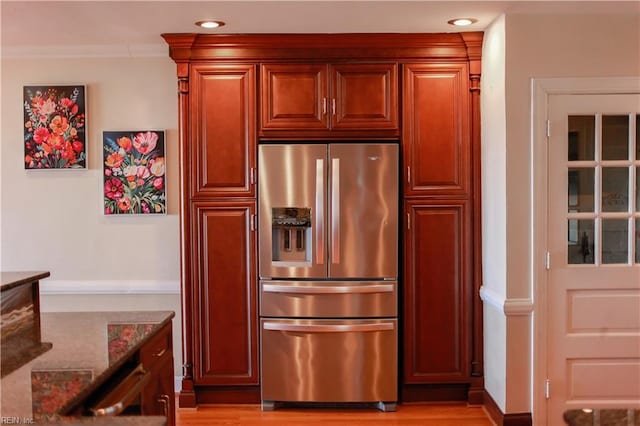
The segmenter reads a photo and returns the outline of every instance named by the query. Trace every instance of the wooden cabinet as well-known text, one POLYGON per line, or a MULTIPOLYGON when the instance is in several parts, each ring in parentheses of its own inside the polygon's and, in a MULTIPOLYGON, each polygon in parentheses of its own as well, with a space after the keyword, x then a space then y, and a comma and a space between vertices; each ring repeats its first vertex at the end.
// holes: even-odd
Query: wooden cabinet
POLYGON ((198 272, 193 278, 198 303, 193 308, 197 323, 194 349, 197 356, 194 360, 194 382, 198 385, 258 385, 258 364, 257 329, 258 313, 256 307, 256 243, 252 225, 255 213, 255 201, 241 202, 197 202, 193 204, 193 270, 198 272))
POLYGON ((405 309, 404 382, 408 384, 465 382, 469 380, 470 360, 471 289, 469 285, 471 281, 470 226, 469 203, 464 200, 445 201, 435 200, 412 200, 404 202, 408 221, 405 233, 405 271, 404 304, 405 309))
POLYGON ((150 380, 141 393, 141 408, 142 414, 147 416, 158 415, 167 417, 167 426, 175 426, 175 400, 173 366, 172 335, 171 328, 171 324, 167 324, 155 337, 140 350, 140 360, 142 364, 150 373, 150 380))
POLYGON ((465 196, 469 194, 472 175, 471 170, 471 142, 469 104, 469 79, 467 63, 447 64, 432 63, 434 64, 409 64, 404 66, 403 115, 404 119, 403 134, 405 186, 403 195, 410 196, 443 195, 448 196, 465 196))
POLYGON ((177 65, 181 162, 182 283, 184 334, 184 375, 179 405, 194 406, 199 402, 260 402, 258 362, 255 231, 251 227, 255 206, 256 141, 351 141, 400 140, 402 151, 402 211, 404 219, 402 293, 399 313, 405 327, 401 336, 403 349, 401 396, 402 400, 467 399, 475 403, 482 403, 482 312, 478 294, 480 278, 479 84, 482 32, 435 34, 261 34, 249 35, 163 34, 177 65))
POLYGON ((255 64, 224 64, 206 65, 198 64, 191 68, 190 83, 191 87, 190 118, 191 137, 187 147, 189 153, 188 164, 190 197, 255 197, 254 179, 256 163, 255 100, 255 64))
POLYGON ((311 133, 317 136, 329 136, 333 134, 365 133, 370 137, 378 137, 378 131, 384 136, 399 135, 398 108, 398 92, 397 63, 389 63, 307 64, 262 64, 261 69, 261 119, 260 134, 266 136, 281 134, 298 136, 311 133))
POLYGON ((479 177, 478 163, 474 163, 478 141, 471 130, 480 123, 474 122, 476 104, 472 104, 470 68, 468 62, 437 63, 426 62, 405 64, 403 70, 403 145, 405 242, 403 307, 405 315, 403 394, 405 400, 429 399, 440 386, 439 396, 448 399, 467 399, 480 403, 483 384, 480 369, 482 363, 481 330, 478 295, 479 285, 474 270, 480 267, 479 258, 480 242, 473 242, 478 235, 479 195, 475 193, 479 177))

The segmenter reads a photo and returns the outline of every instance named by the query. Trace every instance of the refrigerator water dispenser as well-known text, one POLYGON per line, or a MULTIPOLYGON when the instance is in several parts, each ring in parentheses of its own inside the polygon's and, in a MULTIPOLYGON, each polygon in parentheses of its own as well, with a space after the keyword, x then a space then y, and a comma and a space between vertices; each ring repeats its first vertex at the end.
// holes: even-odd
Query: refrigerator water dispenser
POLYGON ((311 245, 306 242, 311 240, 311 208, 285 207, 272 208, 272 261, 287 262, 309 262, 311 258, 311 245))

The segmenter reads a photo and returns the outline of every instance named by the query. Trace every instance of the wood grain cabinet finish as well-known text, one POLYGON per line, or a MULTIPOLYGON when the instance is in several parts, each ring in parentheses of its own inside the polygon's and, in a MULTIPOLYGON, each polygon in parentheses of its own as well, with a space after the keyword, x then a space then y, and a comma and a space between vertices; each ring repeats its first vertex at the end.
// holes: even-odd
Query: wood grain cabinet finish
POLYGON ((364 63, 334 64, 262 64, 261 69, 261 135, 281 134, 285 135, 292 131, 297 136, 310 133, 316 136, 327 136, 353 133, 366 134, 370 137, 376 137, 377 131, 385 131, 384 136, 399 135, 398 108, 398 85, 397 70, 398 66, 395 62, 370 64, 364 63))
POLYGON ((190 173, 192 197, 214 196, 223 197, 243 196, 248 197, 256 196, 253 182, 255 178, 256 156, 255 112, 256 108, 256 66, 252 64, 199 64, 192 67, 190 77, 191 91, 190 120, 192 136, 188 146, 190 153, 190 173))
POLYGON ((471 315, 470 303, 471 289, 469 285, 471 276, 470 239, 470 219, 469 203, 464 200, 443 201, 439 200, 412 200, 405 202, 404 208, 406 212, 404 304, 405 331, 404 346, 404 383, 410 384, 423 383, 446 383, 465 382, 469 381, 470 359, 469 355, 471 315))
POLYGON ((443 195, 449 197, 453 195, 467 195, 471 189, 471 146, 469 98, 469 82, 468 67, 466 63, 450 64, 405 64, 404 70, 403 115, 403 142, 405 167, 404 196, 443 195))
POLYGON ((254 201, 244 202, 197 202, 193 204, 193 269, 196 273, 194 279, 196 290, 194 308, 195 331, 194 360, 194 384, 199 385, 245 385, 258 383, 258 367, 256 289, 256 239, 251 225, 256 208, 254 201))
POLYGON ((167 425, 171 426, 175 425, 175 399, 173 365, 172 336, 171 324, 170 323, 164 327, 165 328, 140 350, 140 360, 143 365, 148 368, 151 374, 150 381, 143 390, 141 397, 141 407, 143 415, 165 416, 167 420, 167 425))
POLYGON ((256 295, 256 245, 251 223, 256 197, 254 181, 256 142, 334 140, 398 140, 402 148, 402 211, 406 227, 402 235, 403 292, 399 312, 403 322, 400 397, 403 401, 447 400, 456 399, 482 403, 482 309, 478 294, 480 279, 480 122, 479 105, 482 32, 434 34, 261 34, 249 35, 163 34, 177 67, 181 165, 182 284, 184 333, 183 378, 180 405, 193 407, 199 403, 256 403, 260 401, 256 295))

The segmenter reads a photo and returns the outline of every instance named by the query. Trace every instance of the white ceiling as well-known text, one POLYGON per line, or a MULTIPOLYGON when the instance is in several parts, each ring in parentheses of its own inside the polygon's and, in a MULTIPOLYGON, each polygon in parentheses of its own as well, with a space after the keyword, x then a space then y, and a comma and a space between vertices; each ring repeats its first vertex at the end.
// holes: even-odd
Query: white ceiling
POLYGON ((470 31, 484 30, 500 13, 594 13, 599 14, 640 13, 640 1, 422 1, 397 1, 369 0, 344 1, 334 0, 306 1, 273 1, 269 0, 209 1, 26 1, 0 0, 1 30, 1 44, 4 51, 36 47, 40 49, 79 46, 98 48, 106 46, 166 46, 159 35, 163 33, 194 32, 217 33, 328 33, 351 32, 451 32, 460 30, 447 24, 447 20, 457 17, 475 17, 479 22, 463 30, 470 31), (224 20, 227 25, 217 30, 203 30, 193 25, 195 21, 209 18, 224 20))

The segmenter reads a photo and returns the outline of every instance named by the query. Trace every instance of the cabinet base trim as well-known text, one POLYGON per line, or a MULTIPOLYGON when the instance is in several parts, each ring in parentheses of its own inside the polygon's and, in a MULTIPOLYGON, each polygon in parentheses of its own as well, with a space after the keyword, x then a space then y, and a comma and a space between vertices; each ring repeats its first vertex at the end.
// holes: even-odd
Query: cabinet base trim
POLYGON ((492 421, 498 426, 532 426, 532 417, 531 413, 512 413, 504 414, 487 391, 485 389, 484 394, 484 406, 492 421))
POLYGON ((401 387, 401 402, 427 402, 436 401, 440 402, 447 401, 468 401, 469 384, 463 383, 461 384, 430 384, 410 385, 406 384, 401 387))
POLYGON ((195 394, 196 404, 210 404, 214 403, 237 404, 260 404, 261 400, 260 386, 198 386, 196 385, 194 389, 195 394))

